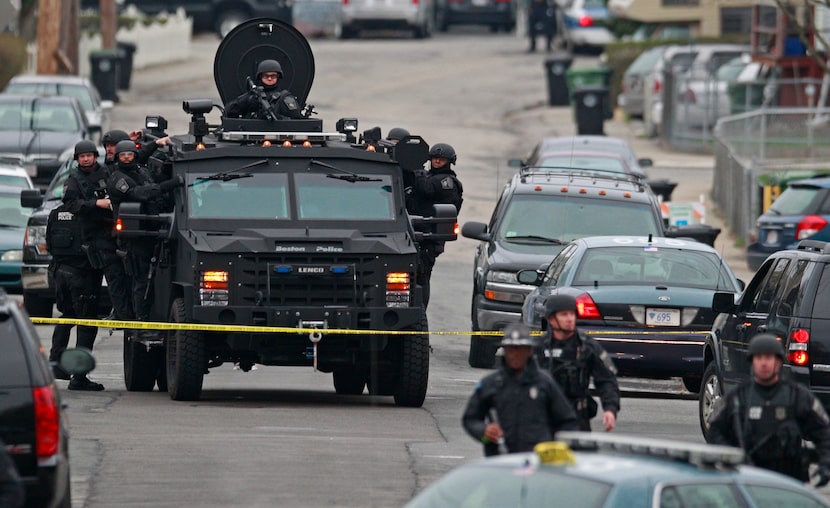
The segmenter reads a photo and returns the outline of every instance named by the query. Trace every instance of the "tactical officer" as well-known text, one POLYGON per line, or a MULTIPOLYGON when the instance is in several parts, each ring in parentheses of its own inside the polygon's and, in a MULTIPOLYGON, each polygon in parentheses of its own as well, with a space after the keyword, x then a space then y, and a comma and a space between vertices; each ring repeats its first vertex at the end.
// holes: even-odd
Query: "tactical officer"
POLYGON ((553 38, 556 34, 557 14, 556 16, 557 0, 529 0, 528 21, 528 34, 530 41, 528 52, 535 52, 536 48, 536 41, 539 36, 544 36, 546 45, 546 50, 551 52, 553 38))
POLYGON ((530 451, 537 443, 553 439, 555 433, 560 430, 576 430, 578 426, 577 418, 569 402, 560 388, 547 372, 541 369, 533 357, 534 340, 528 328, 520 324, 512 324, 505 329, 505 336, 501 343, 504 353, 502 364, 494 373, 488 375, 477 384, 462 417, 462 423, 467 432, 475 439, 484 442, 486 455, 499 454, 499 443, 506 445, 506 451, 510 453, 530 451))
POLYGON ((545 311, 547 331, 537 352, 542 366, 546 368, 561 387, 573 406, 579 420, 580 431, 590 431, 590 421, 597 413, 598 406, 589 389, 591 377, 602 402, 603 412, 602 422, 605 430, 609 431, 614 428, 620 407, 620 394, 616 374, 616 369, 610 357, 597 341, 580 333, 576 328, 576 301, 573 296, 557 294, 549 297, 546 302, 545 311))
MULTIPOLYGON (((116 218, 122 202, 141 202, 141 212, 147 214, 156 214, 164 212, 167 208, 167 202, 165 194, 183 183, 179 178, 173 178, 158 184, 154 182, 146 167, 141 166, 136 162, 137 150, 134 141, 120 141, 116 147, 115 153, 118 161, 117 168, 109 178, 107 186, 113 209, 113 213, 116 218)), ((156 252, 157 242, 152 239, 132 239, 123 244, 127 251, 127 273, 131 279, 133 311, 135 318, 142 320, 148 320, 152 301, 152 294, 149 290, 149 276, 151 268, 151 261, 156 252)), ((139 336, 146 335, 139 332, 139 336)))
POLYGON ((100 166, 97 161, 97 150, 94 144, 88 141, 80 141, 75 148, 75 156, 79 167, 70 169, 70 174, 65 184, 63 200, 67 210, 80 218, 83 228, 83 242, 92 268, 102 272, 107 281, 107 286, 113 306, 114 317, 121 320, 133 319, 129 280, 126 275, 122 259, 118 256, 116 240, 114 236, 112 206, 107 193, 107 181, 111 172, 105 167, 100 166))
POLYGON ((752 378, 740 383, 717 401, 711 417, 708 438, 711 443, 741 447, 745 451, 748 462, 756 466, 779 472, 805 482, 809 479, 808 472, 809 462, 802 444, 802 439, 813 441, 819 460, 819 465, 816 474, 819 480, 816 486, 823 486, 830 482, 830 420, 822 404, 809 389, 790 379, 781 370, 785 356, 784 349, 776 336, 771 334, 758 334, 750 340, 747 355, 752 371, 752 378))
POLYGON ((400 141, 406 137, 410 136, 410 132, 404 128, 396 127, 389 130, 386 140, 391 143, 394 144, 400 141))
POLYGON ((289 118, 302 118, 302 107, 297 99, 289 91, 280 89, 278 85, 279 80, 285 77, 280 63, 275 60, 269 59, 259 63, 256 73, 256 88, 244 93, 229 103, 224 114, 228 117, 258 118, 275 120, 289 118))
POLYGON ((118 142, 130 139, 129 134, 122 130, 113 129, 107 132, 102 137, 101 142, 105 149, 105 163, 108 167, 110 171, 114 170, 117 163, 115 159, 115 148, 118 142))
MULTIPOLYGON (((456 174, 451 167, 457 160, 456 152, 451 145, 444 143, 437 143, 430 148, 429 153, 428 170, 416 171, 414 177, 411 189, 408 189, 407 208, 413 215, 428 216, 433 215, 433 204, 453 204, 459 213, 463 202, 463 187, 456 174)), ((444 252, 444 242, 425 240, 419 246, 420 263, 417 281, 423 288, 424 294, 424 306, 428 305, 430 293, 430 279, 437 257, 444 252)))

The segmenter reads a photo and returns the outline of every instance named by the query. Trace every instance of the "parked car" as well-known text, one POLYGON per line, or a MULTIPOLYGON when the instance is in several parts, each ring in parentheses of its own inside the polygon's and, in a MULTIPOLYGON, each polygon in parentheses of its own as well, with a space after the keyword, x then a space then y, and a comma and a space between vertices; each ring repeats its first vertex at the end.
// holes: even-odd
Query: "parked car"
POLYGON ((439 31, 445 32, 453 25, 487 25, 493 33, 501 30, 508 32, 515 30, 517 16, 516 7, 517 0, 436 0, 435 15, 435 25, 439 31))
POLYGON ((634 173, 635 169, 629 166, 627 161, 620 155, 607 152, 594 151, 561 151, 547 152, 540 154, 537 160, 529 167, 552 169, 561 169, 578 168, 587 172, 593 171, 601 173, 641 176, 634 173))
MULTIPOLYGON (((517 273, 524 269, 534 270, 550 261, 569 242, 577 238, 606 234, 647 235, 664 236, 664 229, 658 199, 647 185, 632 176, 587 174, 577 169, 571 171, 524 168, 517 172, 504 189, 488 224, 471 221, 463 224, 462 235, 480 241, 475 252, 471 309, 472 331, 498 331, 509 323, 520 321, 525 296, 535 287, 518 281, 517 273)), ((472 367, 488 368, 493 365, 499 337, 472 335, 470 343, 469 362, 472 367)))
POLYGON ((109 112, 113 107, 113 102, 108 100, 102 100, 97 89, 88 79, 82 77, 62 75, 58 76, 48 75, 20 75, 12 78, 6 88, 5 93, 24 95, 65 96, 75 97, 79 102, 85 113, 90 130, 97 132, 98 137, 109 128, 109 112))
POLYGON ((21 279, 22 249, 26 223, 30 212, 20 205, 20 196, 23 189, 19 187, 0 186, 0 286, 8 292, 20 293, 22 289, 21 279))
POLYGON ((572 241, 546 267, 518 272, 518 282, 539 286, 527 295, 522 310, 522 319, 525 324, 537 329, 546 327, 544 305, 550 295, 567 294, 577 299, 577 325, 581 331, 595 337, 611 356, 620 376, 662 379, 681 377, 686 388, 693 393, 698 393, 703 370, 702 348, 705 334, 711 329, 715 315, 710 308, 714 292, 728 292, 737 297, 743 287, 726 262, 714 248, 699 242, 672 238, 615 235, 582 238, 572 241))
MULTIPOLYGON (((685 23, 643 23, 629 36, 622 38, 626 41, 642 42, 643 41, 683 41, 688 40, 694 36, 689 24, 685 23)), ((613 14, 617 14, 614 8, 614 0, 609 1, 609 7, 613 14)))
POLYGON ((736 448, 638 437, 618 434, 558 432, 557 441, 540 443, 532 452, 504 455, 474 461, 457 467, 425 488, 407 504, 405 508, 432 508, 471 507, 482 508, 559 506, 572 508, 717 507, 748 507, 795 506, 803 508, 818 508, 830 505, 815 489, 789 477, 767 470, 744 465, 744 453, 736 448))
POLYGON ((77 99, 70 97, 43 97, 35 95, 22 95, 0 94, 0 159, 11 161, 25 168, 29 175, 36 184, 48 184, 63 161, 72 157, 74 146, 78 141, 89 138, 95 132, 89 128, 86 117, 77 99))
POLYGON ((5 186, 16 187, 26 189, 33 189, 35 187, 33 182, 24 168, 15 164, 7 164, 0 161, 0 186, 5 186))
POLYGON ((732 114, 729 92, 729 85, 735 81, 749 63, 750 54, 746 53, 721 64, 718 60, 711 61, 708 69, 692 68, 684 75, 678 77, 678 92, 676 96, 675 111, 675 119, 676 123, 690 127, 711 129, 720 117, 732 114))
MULTIPOLYGON (((69 445, 68 426, 63 404, 49 364, 36 331, 24 310, 0 288, 0 341, 3 353, 0 358, 0 437, 5 444, 25 487, 26 507, 71 507, 69 445)), ((85 350, 67 350, 61 361, 61 368, 72 374, 86 374, 94 368, 94 358, 85 350)))
POLYGON ((642 118, 644 114, 644 93, 643 88, 646 76, 651 73, 657 61, 661 58, 667 46, 655 46, 644 51, 625 69, 621 82, 621 91, 617 98, 617 105, 628 115, 635 118, 642 118))
POLYGON ((435 17, 433 0, 386 0, 382 2, 371 0, 343 0, 340 19, 335 27, 335 35, 341 39, 351 38, 357 35, 363 30, 400 30, 411 31, 415 38, 425 38, 431 36, 435 17))
POLYGON ((609 29, 608 24, 612 18, 606 6, 605 0, 564 0, 559 11, 561 20, 560 27, 560 33, 567 47, 575 51, 582 49, 594 49, 601 48, 608 44, 616 41, 615 37, 609 29))
POLYGON ((756 221, 756 241, 747 246, 747 265, 752 270, 758 270, 767 257, 777 251, 795 248, 800 240, 810 239, 830 241, 830 177, 820 177, 789 182, 786 189, 756 221))
POLYGON ((804 239, 793 249, 777 251, 762 264, 736 302, 731 293, 718 293, 713 296, 712 309, 719 314, 704 347, 704 373, 699 398, 699 418, 704 437, 708 437, 709 423, 715 403, 725 393, 750 375, 747 358, 748 342, 758 333, 769 333, 779 337, 787 354, 784 367, 794 379, 810 388, 826 408, 830 406, 830 294, 830 243, 804 239))

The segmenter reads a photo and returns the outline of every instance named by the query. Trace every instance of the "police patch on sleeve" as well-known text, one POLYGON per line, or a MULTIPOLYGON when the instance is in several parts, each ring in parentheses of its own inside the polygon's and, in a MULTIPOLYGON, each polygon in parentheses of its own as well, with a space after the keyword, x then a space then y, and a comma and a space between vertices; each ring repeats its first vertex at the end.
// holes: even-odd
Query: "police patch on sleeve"
POLYGON ((604 349, 600 354, 600 358, 603 363, 610 372, 615 375, 617 374, 617 370, 615 365, 613 361, 604 349))
POLYGON ((441 181, 441 185, 442 189, 450 190, 454 188, 454 182, 452 177, 447 177, 442 180, 441 181))
POLYGON ((128 183, 123 177, 116 182, 115 188, 119 191, 123 193, 126 193, 130 188, 129 184, 128 183))

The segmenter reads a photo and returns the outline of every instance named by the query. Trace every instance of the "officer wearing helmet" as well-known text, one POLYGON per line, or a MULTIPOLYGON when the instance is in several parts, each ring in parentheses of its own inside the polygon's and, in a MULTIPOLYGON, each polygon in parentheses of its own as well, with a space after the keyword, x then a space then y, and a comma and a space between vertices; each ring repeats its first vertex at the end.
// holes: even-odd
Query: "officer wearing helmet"
MULTIPOLYGON (((115 150, 117 168, 109 177, 107 187, 113 209, 113 215, 117 218, 121 202, 134 202, 141 203, 141 213, 155 215, 169 210, 168 193, 184 183, 180 177, 174 177, 159 184, 154 181, 147 168, 137 163, 138 149, 133 141, 125 140, 118 143, 115 150)), ((152 302, 152 294, 148 289, 149 283, 148 276, 151 272, 151 261, 158 243, 153 239, 138 238, 126 241, 122 244, 127 250, 126 271, 131 280, 131 292, 134 318, 147 321, 152 302)), ((149 335, 140 331, 139 336, 149 335)))
MULTIPOLYGON (((410 187, 406 189, 406 205, 409 212, 414 215, 429 216, 433 215, 433 204, 451 204, 456 207, 456 211, 460 212, 463 201, 463 187, 456 174, 451 167, 457 160, 455 149, 451 145, 444 143, 438 143, 429 148, 429 160, 425 165, 425 169, 414 172, 410 187)), ((444 252, 444 242, 425 240, 419 246, 420 263, 417 281, 423 288, 425 308, 429 301, 431 274, 438 256, 444 252)))
POLYGON ((391 143, 394 144, 409 136, 410 136, 410 132, 406 129, 398 127, 390 129, 387 135, 386 140, 391 143))
POLYGON ((225 112, 226 117, 258 118, 265 119, 272 113, 276 115, 275 119, 302 118, 302 107, 296 97, 287 90, 282 90, 278 85, 279 80, 284 78, 284 73, 281 64, 275 60, 268 59, 258 63, 255 81, 256 89, 249 90, 227 104, 225 112), (263 99, 271 106, 267 110, 263 103, 263 99))
POLYGON ((546 300, 543 327, 546 331, 539 347, 536 352, 542 367, 549 371, 570 401, 578 417, 580 430, 590 431, 590 420, 598 413, 598 406, 590 392, 589 386, 592 379, 601 401, 603 410, 602 420, 604 431, 610 431, 615 427, 617 415, 620 409, 620 393, 613 362, 607 353, 597 341, 584 335, 576 329, 576 300, 573 296, 565 294, 553 294, 546 300))
POLYGON ((756 466, 772 470, 805 482, 809 480, 808 470, 809 462, 803 446, 803 439, 812 441, 818 456, 819 464, 815 475, 818 479, 816 486, 823 486, 830 482, 830 420, 822 404, 808 388, 792 380, 782 369, 785 358, 784 348, 776 335, 763 333, 754 336, 749 343, 746 357, 751 366, 751 377, 735 387, 717 401, 712 412, 707 440, 711 443, 740 447, 746 452, 746 461, 756 466))
POLYGON ((105 162, 110 170, 114 170, 117 163, 115 159, 115 148, 118 142, 128 140, 130 139, 129 134, 122 130, 114 129, 106 132, 102 137, 101 142, 105 149, 105 162))
POLYGON ((142 130, 135 130, 128 133, 122 130, 115 129, 109 131, 102 136, 102 144, 105 149, 105 162, 110 172, 115 171, 117 164, 115 157, 115 148, 118 142, 128 140, 130 140, 137 144, 138 163, 145 163, 154 152, 160 147, 169 144, 171 140, 168 136, 160 138, 155 138, 149 141, 142 130))
POLYGON ((485 455, 499 454, 499 443, 503 443, 509 453, 530 451, 537 443, 553 439, 556 432, 563 430, 577 430, 578 424, 576 416, 569 402, 560 388, 550 375, 539 367, 533 356, 535 341, 526 326, 516 323, 508 326, 501 344, 504 354, 500 367, 494 372, 483 378, 476 386, 462 417, 463 428, 475 439, 483 443, 485 455))

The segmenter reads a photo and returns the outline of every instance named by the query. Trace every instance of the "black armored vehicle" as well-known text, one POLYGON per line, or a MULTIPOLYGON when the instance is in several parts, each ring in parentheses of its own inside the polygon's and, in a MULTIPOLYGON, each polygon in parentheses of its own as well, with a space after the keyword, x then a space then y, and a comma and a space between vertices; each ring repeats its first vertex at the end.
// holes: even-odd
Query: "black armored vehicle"
MULTIPOLYGON (((420 137, 406 138, 393 147, 378 140, 373 128, 356 138, 357 119, 339 119, 335 131, 326 131, 321 120, 308 117, 291 119, 222 118, 219 124, 211 125, 205 115, 222 106, 202 99, 185 101, 182 108, 192 116, 188 135, 174 136, 170 150, 150 160, 154 171, 185 182, 172 192, 172 213, 153 216, 140 214, 138 204, 122 203, 118 214, 122 237, 155 237, 158 244, 152 276, 153 303, 151 321, 221 325, 228 330, 175 330, 125 341, 124 364, 128 390, 150 391, 156 383, 175 400, 198 400, 206 371, 229 362, 248 372, 254 365, 305 366, 333 374, 335 391, 342 394, 363 394, 393 395, 397 406, 421 406, 426 395, 429 364, 429 335, 421 288, 415 281, 419 267, 418 246, 424 239, 447 241, 457 239, 457 213, 453 205, 436 205, 432 217, 410 216, 405 208, 405 170, 424 163, 429 149, 420 137)), ((225 37, 217 50, 214 73, 221 100, 225 105, 247 89, 246 82, 263 59, 279 60, 286 77, 279 82, 304 106, 314 76, 314 60, 307 40, 291 26, 271 19, 253 19, 238 26, 225 37)))

